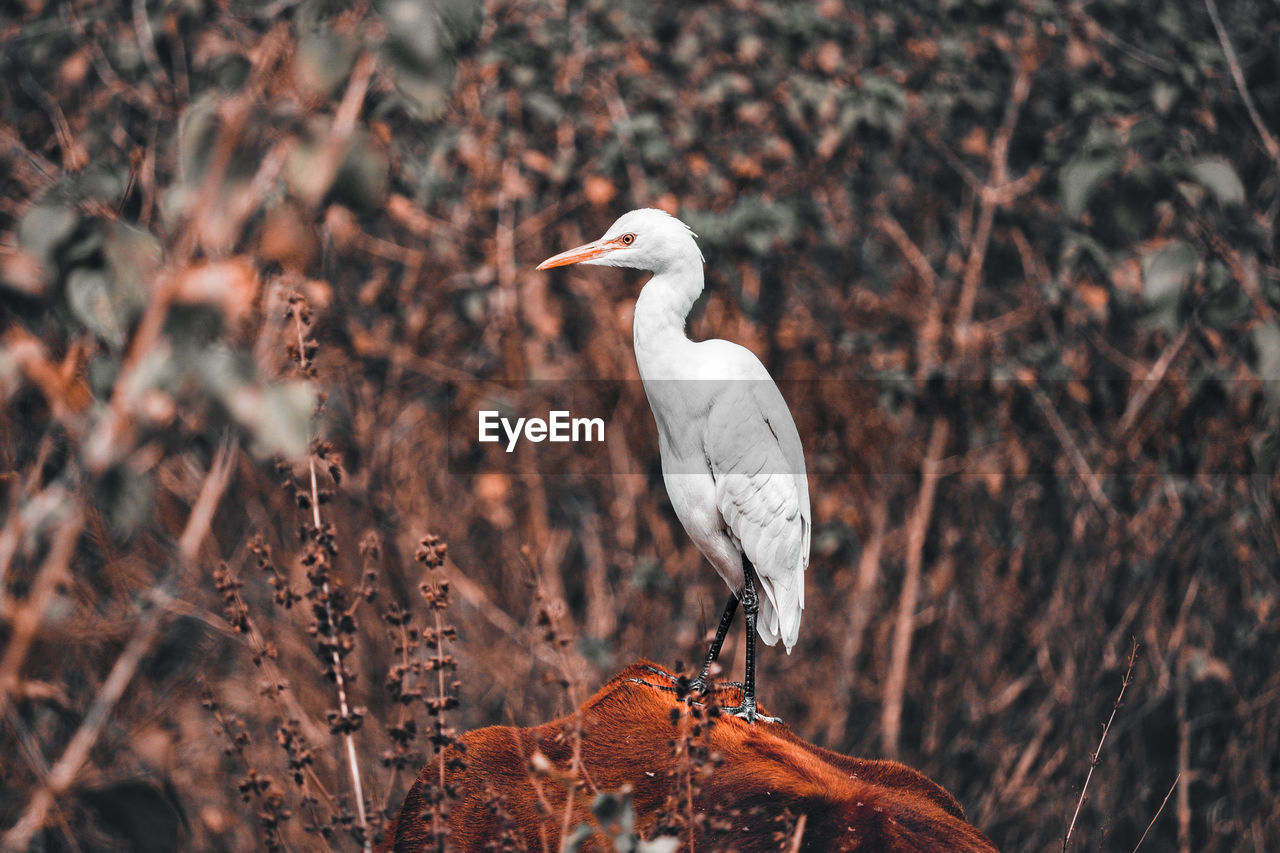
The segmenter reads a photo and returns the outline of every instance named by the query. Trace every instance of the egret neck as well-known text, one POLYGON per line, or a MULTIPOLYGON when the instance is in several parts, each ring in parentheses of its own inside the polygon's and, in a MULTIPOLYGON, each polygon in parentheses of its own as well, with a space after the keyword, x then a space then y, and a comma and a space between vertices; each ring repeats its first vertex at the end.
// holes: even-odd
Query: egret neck
POLYGON ((664 271, 656 273, 644 286, 634 306, 633 336, 638 368, 643 380, 693 378, 695 361, 691 356, 691 350, 695 345, 686 334, 687 316, 704 286, 702 263, 695 247, 692 257, 682 258, 664 271))

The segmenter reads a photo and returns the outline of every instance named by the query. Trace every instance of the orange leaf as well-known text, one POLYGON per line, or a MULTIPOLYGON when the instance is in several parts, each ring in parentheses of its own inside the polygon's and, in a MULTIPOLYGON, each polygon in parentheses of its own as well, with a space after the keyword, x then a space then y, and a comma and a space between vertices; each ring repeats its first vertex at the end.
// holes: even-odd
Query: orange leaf
POLYGON ((1109 291, 1104 287, 1088 283, 1080 282, 1075 286, 1075 291, 1083 304, 1098 319, 1106 319, 1109 298, 1109 291))
POLYGON ((237 322, 248 313, 257 295, 259 282, 256 269, 247 257, 241 256, 224 261, 200 263, 190 266, 179 275, 174 288, 174 301, 185 303, 204 303, 214 305, 222 311, 232 323, 237 322))
POLYGON ((605 178, 597 176, 590 176, 584 182, 584 193, 591 204, 598 206, 605 206, 617 196, 617 190, 613 183, 605 178))

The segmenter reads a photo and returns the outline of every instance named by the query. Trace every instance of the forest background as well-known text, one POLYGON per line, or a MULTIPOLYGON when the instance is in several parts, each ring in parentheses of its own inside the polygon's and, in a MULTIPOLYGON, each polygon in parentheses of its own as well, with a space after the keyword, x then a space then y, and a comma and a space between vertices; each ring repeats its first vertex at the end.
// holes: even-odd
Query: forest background
POLYGON ((677 523, 661 481, 653 427, 630 349, 630 310, 643 276, 614 270, 533 271, 543 257, 597 236, 625 209, 661 205, 694 226, 707 261, 707 291, 690 320, 694 338, 723 337, 751 347, 782 383, 805 445, 813 500, 813 550, 800 646, 762 654, 762 699, 802 737, 853 755, 898 757, 945 785, 1002 850, 1059 849, 1137 644, 1136 659, 1075 824, 1073 848, 1132 850, 1150 824, 1144 850, 1263 851, 1280 836, 1280 531, 1276 513, 1280 371, 1280 52, 1280 15, 1264 0, 878 3, 382 0, 23 2, 0 16, 0 396, 0 833, 10 850, 355 849, 377 834, 440 735, 493 723, 535 724, 566 711, 628 661, 694 662, 726 592, 677 523), (522 415, 545 411, 565 395, 604 408, 605 449, 525 444, 509 459, 468 455, 468 405, 489 398, 522 415))

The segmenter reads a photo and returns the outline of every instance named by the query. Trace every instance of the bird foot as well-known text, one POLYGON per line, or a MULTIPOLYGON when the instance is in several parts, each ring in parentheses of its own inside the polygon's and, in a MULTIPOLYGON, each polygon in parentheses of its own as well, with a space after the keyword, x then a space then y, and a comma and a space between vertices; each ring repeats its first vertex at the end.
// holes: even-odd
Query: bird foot
POLYGON ((638 678, 628 678, 627 682, 638 684, 665 692, 674 693, 678 695, 679 691, 676 687, 657 684, 638 678))
POLYGON ((645 685, 664 692, 675 693, 677 697, 692 701, 692 697, 703 690, 693 685, 683 676, 674 676, 670 672, 644 663, 641 667, 651 674, 669 682, 670 686, 655 683, 639 678, 631 678, 627 681, 645 685))
POLYGON ((669 672, 652 665, 646 664, 641 664, 642 668, 651 673, 674 683, 678 683, 678 678, 674 676, 669 672))
POLYGON ((752 700, 736 707, 722 708, 720 714, 734 716, 753 724, 757 722, 775 723, 782 724, 782 718, 765 715, 758 712, 756 702, 752 700))
POLYGON ((689 689, 688 696, 691 697, 701 694, 713 694, 721 691, 734 689, 739 690, 745 689, 742 682, 733 681, 723 682, 708 682, 705 678, 699 677, 689 684, 689 689))

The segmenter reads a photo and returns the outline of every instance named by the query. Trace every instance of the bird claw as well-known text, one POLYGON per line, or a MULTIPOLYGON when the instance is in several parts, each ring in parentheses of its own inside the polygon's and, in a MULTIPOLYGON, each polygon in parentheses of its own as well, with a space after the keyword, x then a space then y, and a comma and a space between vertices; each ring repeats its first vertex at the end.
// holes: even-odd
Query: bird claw
POLYGON ((657 684, 638 678, 627 678, 628 682, 642 685, 665 692, 675 693, 678 694, 679 692, 676 687, 668 686, 657 684))
MULTIPOLYGON (((744 689, 741 682, 712 683, 709 688, 700 678, 690 683, 688 690, 682 693, 679 687, 679 679, 662 670, 647 665, 643 668, 654 674, 661 676, 672 682, 673 686, 658 684, 639 678, 627 678, 628 682, 642 685, 665 692, 674 693, 693 707, 704 707, 706 703, 695 701, 695 696, 705 695, 725 689, 744 689)), ((733 716, 753 724, 757 722, 783 724, 781 718, 759 713, 756 702, 753 700, 737 706, 720 708, 720 714, 733 716)))
POLYGON ((642 668, 653 674, 664 678, 674 683, 678 683, 678 678, 674 676, 669 672, 652 665, 646 664, 642 664, 642 668))
POLYGON ((758 712, 756 703, 752 701, 735 707, 721 708, 721 714, 733 716, 744 720, 751 725, 757 722, 775 723, 779 724, 783 723, 782 718, 765 715, 758 712))

